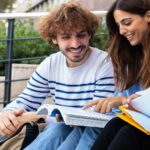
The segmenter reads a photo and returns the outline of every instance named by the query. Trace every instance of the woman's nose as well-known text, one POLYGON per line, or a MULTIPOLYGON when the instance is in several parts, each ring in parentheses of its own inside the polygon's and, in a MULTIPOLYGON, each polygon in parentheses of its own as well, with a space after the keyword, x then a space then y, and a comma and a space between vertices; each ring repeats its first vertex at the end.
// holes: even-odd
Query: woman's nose
POLYGON ((120 27, 119 30, 120 34, 123 35, 127 32, 127 29, 124 27, 120 27))

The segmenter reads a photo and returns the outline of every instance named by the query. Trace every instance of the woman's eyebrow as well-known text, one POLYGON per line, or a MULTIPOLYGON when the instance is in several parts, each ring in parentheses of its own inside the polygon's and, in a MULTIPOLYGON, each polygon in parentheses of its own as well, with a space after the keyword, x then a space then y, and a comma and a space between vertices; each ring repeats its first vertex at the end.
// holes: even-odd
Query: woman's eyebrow
POLYGON ((123 18, 120 22, 123 22, 127 20, 132 20, 132 18, 128 17, 127 18, 123 18))

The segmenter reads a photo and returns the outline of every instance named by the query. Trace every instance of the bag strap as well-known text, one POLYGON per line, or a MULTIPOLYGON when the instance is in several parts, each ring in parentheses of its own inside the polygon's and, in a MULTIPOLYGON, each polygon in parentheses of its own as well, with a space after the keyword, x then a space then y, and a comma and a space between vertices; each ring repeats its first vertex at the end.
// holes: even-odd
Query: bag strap
POLYGON ((20 123, 21 121, 21 124, 17 130, 6 138, 0 141, 0 145, 4 143, 6 141, 10 139, 21 131, 23 127, 29 124, 30 124, 31 126, 32 122, 39 123, 44 123, 44 121, 45 123, 44 118, 46 118, 46 115, 37 115, 34 113, 27 113, 29 114, 19 117, 18 116, 20 123))
POLYGON ((25 137, 23 141, 23 143, 20 150, 22 150, 28 145, 36 138, 39 133, 39 131, 38 126, 36 122, 30 122, 32 123, 28 123, 26 126, 26 130, 25 137))

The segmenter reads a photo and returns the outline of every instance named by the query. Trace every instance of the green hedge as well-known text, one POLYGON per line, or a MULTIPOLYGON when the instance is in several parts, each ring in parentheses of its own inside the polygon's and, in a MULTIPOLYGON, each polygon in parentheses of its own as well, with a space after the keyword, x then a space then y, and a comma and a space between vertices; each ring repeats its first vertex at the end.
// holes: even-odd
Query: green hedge
MULTIPOLYGON (((13 57, 16 58, 32 57, 41 56, 49 55, 50 54, 56 52, 56 49, 55 49, 49 44, 41 39, 37 39, 35 40, 30 40, 20 41, 18 40, 14 42, 14 52, 13 57)), ((20 38, 25 38, 36 37, 40 37, 35 29, 34 22, 32 20, 28 20, 18 21, 18 19, 15 23, 15 29, 14 33, 15 39, 20 38)), ((31 61, 29 62, 20 62, 23 63, 39 63, 35 61, 31 61)))
MULTIPOLYGON (((14 43, 13 57, 14 59, 19 58, 34 57, 43 56, 47 56, 57 51, 57 50, 50 45, 46 42, 41 39, 38 39, 34 40, 15 40, 14 43)), ((14 38, 16 39, 21 38, 40 37, 35 29, 35 25, 33 25, 37 22, 32 20, 27 19, 29 20, 16 20, 15 23, 14 38)), ((104 50, 106 49, 106 45, 107 37, 105 24, 101 24, 101 26, 98 30, 95 37, 94 38, 93 45, 91 46, 94 46, 104 50)), ((0 22, 0 40, 2 39, 6 39, 7 37, 6 30, 7 30, 6 26, 6 22, 0 22)), ((6 43, 8 42, 1 41, 0 44, 0 60, 4 60, 6 56, 6 43)), ((28 63, 35 64, 40 63, 41 60, 33 60, 27 61, 20 61, 16 63, 28 63)), ((4 75, 4 64, 2 63, 0 63, 0 75, 4 75)))

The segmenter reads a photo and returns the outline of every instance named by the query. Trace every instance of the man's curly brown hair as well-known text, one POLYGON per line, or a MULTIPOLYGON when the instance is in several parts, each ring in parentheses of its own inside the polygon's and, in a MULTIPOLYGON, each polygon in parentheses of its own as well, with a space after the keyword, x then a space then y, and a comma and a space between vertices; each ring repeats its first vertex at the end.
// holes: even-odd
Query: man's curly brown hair
POLYGON ((54 45, 53 41, 51 40, 56 38, 56 34, 60 31, 64 31, 67 33, 74 32, 72 31, 82 30, 88 32, 88 33, 91 37, 91 41, 99 25, 99 21, 98 17, 91 12, 87 9, 82 6, 80 6, 80 4, 76 2, 67 2, 69 3, 64 3, 59 6, 52 11, 50 11, 48 15, 43 17, 41 17, 38 28, 40 36, 45 40, 54 45))

